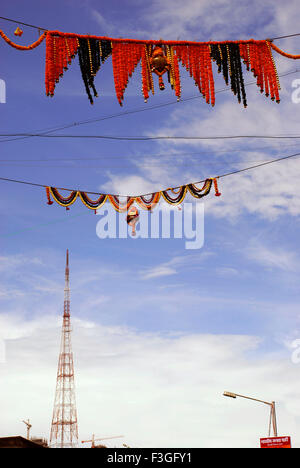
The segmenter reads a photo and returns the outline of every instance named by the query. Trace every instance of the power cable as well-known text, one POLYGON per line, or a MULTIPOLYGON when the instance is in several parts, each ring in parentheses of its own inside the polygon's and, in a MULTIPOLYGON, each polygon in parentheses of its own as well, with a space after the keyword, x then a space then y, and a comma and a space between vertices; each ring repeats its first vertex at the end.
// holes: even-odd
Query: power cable
MULTIPOLYGON (((233 175, 254 169, 260 167, 266 166, 276 162, 289 159, 300 156, 300 152, 294 154, 267 161, 251 166, 233 171, 217 176, 218 179, 233 175)), ((44 188, 50 185, 48 185, 13 179, 8 178, 0 177, 0 180, 9 182, 22 184, 31 186, 42 187, 44 188)), ((148 196, 153 194, 155 192, 150 192, 145 194, 139 195, 131 195, 109 194, 111 195, 123 197, 127 198, 132 197, 143 197, 148 196)), ((100 192, 83 191, 87 194, 96 195, 106 195, 100 192)), ((76 191, 79 189, 72 189, 68 188, 56 187, 59 190, 71 191, 76 191)), ((197 184, 205 182, 205 179, 196 182, 192 182, 192 184, 197 184)), ((181 187, 179 186, 171 188, 175 189, 179 189, 181 187)))
MULTIPOLYGON (((30 24, 26 23, 16 20, 0 16, 0 20, 1 19, 5 21, 12 22, 16 24, 21 24, 25 26, 39 30, 47 31, 50 29, 47 29, 30 24)), ((300 36, 300 33, 296 33, 292 34, 286 35, 270 38, 267 38, 272 41, 275 40, 283 39, 293 37, 300 36)))
MULTIPOLYGON (((49 134, 55 131, 59 131, 83 125, 95 123, 115 118, 129 115, 137 113, 144 112, 157 109, 184 102, 189 102, 189 101, 201 98, 200 94, 186 98, 183 98, 179 101, 171 101, 166 103, 149 106, 117 113, 106 116, 100 117, 100 118, 84 120, 56 127, 51 127, 50 129, 46 129, 35 133, 49 134)), ((19 137, 12 138, 8 138, 0 140, 0 143, 21 140, 34 137, 31 135, 27 135, 19 137)), ((300 70, 295 69, 278 75, 280 77, 284 77, 299 72, 300 70)), ((216 94, 224 92, 231 90, 227 87, 225 87, 215 91, 215 95, 216 94)), ((257 84, 255 80, 244 85, 247 86, 257 84)))
MULTIPOLYGON (((43 163, 48 162, 58 163, 63 162, 83 162, 94 161, 98 162, 105 161, 107 157, 110 161, 123 160, 126 156, 130 158, 129 162, 135 163, 136 161, 132 159, 134 156, 139 157, 146 157, 151 159, 151 162, 143 161, 143 165, 151 165, 156 162, 160 164, 166 163, 169 164, 169 162, 158 158, 163 158, 165 155, 168 158, 186 156, 192 156, 192 158, 198 157, 202 157, 208 154, 214 154, 214 155, 231 153, 250 153, 268 150, 270 151, 275 149, 273 147, 265 146, 263 147, 248 148, 245 150, 240 149, 214 150, 208 151, 210 150, 191 152, 159 153, 160 154, 130 154, 125 156, 113 155, 103 155, 98 157, 94 157, 56 158, 23 159, 22 158, 16 159, 0 159, 0 165, 11 164, 17 166, 19 165, 13 163, 39 162, 43 163)), ((296 142, 289 144, 280 142, 280 147, 274 150, 279 151, 284 147, 292 147, 299 144, 296 142)), ((205 161, 209 164, 223 164, 224 160, 216 161, 210 161, 205 161)), ((38 166, 29 166, 25 165, 24 167, 45 167, 44 165, 38 166)), ((241 161, 236 161, 230 160, 229 162, 233 164, 241 161)), ((70 168, 69 164, 68 166, 63 166, 70 168)), ((249 162, 255 162, 250 160, 249 160, 249 162)), ((58 167, 62 167, 60 164, 58 167)), ((54 165, 49 167, 55 167, 54 165)))
POLYGON ((47 31, 47 29, 33 25, 19 21, 12 19, 0 16, 0 19, 6 21, 21 25, 36 29, 38 30, 47 31))
POLYGON ((300 135, 238 135, 209 136, 177 136, 167 135, 149 136, 125 136, 103 135, 88 135, 80 134, 82 135, 62 134, 64 135, 55 134, 49 135, 51 134, 17 133, 0 133, 0 136, 29 136, 42 138, 63 139, 69 138, 72 139, 103 139, 119 141, 141 141, 164 140, 186 140, 190 141, 197 140, 224 140, 247 139, 294 139, 300 139, 300 135))

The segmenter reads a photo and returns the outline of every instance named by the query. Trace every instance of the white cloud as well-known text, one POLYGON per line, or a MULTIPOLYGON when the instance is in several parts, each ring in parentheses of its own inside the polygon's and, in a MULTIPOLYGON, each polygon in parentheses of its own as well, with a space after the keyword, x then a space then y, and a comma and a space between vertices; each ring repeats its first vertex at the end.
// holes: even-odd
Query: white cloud
POLYGON ((299 264, 296 253, 285 248, 279 247, 275 247, 275 245, 269 246, 264 245, 259 242, 255 241, 250 243, 244 250, 245 255, 251 260, 253 260, 266 268, 277 269, 289 272, 296 272, 299 268, 299 264))
POLYGON ((182 256, 180 255, 175 256, 166 262, 160 264, 144 270, 140 271, 141 278, 145 280, 152 279, 157 277, 173 275, 179 273, 180 270, 186 270, 202 268, 202 265, 205 260, 213 255, 210 251, 206 251, 199 254, 187 255, 182 256))
POLYGON ((104 28, 107 33, 114 33, 126 37, 131 34, 138 38, 161 37, 165 39, 200 40, 208 40, 245 39, 245 31, 249 31, 252 38, 255 24, 255 37, 261 39, 274 35, 283 29, 287 32, 294 24, 297 31, 295 16, 293 12, 298 5, 292 1, 286 13, 283 5, 275 5, 269 0, 262 3, 256 0, 251 3, 251 12, 249 12, 249 2, 234 0, 229 1, 217 0, 213 3, 208 0, 187 0, 183 3, 179 0, 153 0, 150 5, 144 4, 137 9, 135 2, 126 6, 128 11, 132 10, 132 20, 128 19, 126 23, 115 15, 113 23, 112 18, 104 17, 97 9, 90 10, 91 15, 100 26, 104 28))
MULTIPOLYGON (((133 447, 231 447, 256 447, 259 443, 259 436, 267 435, 268 414, 266 409, 244 401, 227 401, 222 395, 223 390, 229 390, 271 400, 276 398, 278 423, 281 432, 292 436, 294 446, 300 445, 300 440, 296 431, 296 423, 300 416, 298 401, 298 368, 290 363, 288 355, 267 353, 262 357, 259 352, 261 340, 256 336, 183 334, 170 336, 151 333, 139 333, 131 329, 118 327, 105 327, 73 318, 73 345, 75 361, 76 391, 80 440, 90 438, 91 432, 101 436, 124 434, 124 439, 110 441, 110 445, 127 443, 133 447)), ((19 318, 6 317, 2 322, 2 330, 6 331, 6 363, 0 365, 1 382, 0 397, 6 403, 1 412, 0 435, 23 434, 25 430, 19 419, 30 417, 33 426, 31 434, 49 437, 57 365, 60 329, 57 318, 46 317, 42 322, 38 319, 32 321, 29 327, 19 318), (17 321, 23 328, 22 336, 17 330, 13 332, 17 321)))
POLYGON ((164 276, 168 276, 176 274, 177 272, 175 269, 170 267, 166 265, 159 265, 161 266, 157 266, 150 269, 145 272, 141 272, 141 277, 145 280, 151 279, 164 276))

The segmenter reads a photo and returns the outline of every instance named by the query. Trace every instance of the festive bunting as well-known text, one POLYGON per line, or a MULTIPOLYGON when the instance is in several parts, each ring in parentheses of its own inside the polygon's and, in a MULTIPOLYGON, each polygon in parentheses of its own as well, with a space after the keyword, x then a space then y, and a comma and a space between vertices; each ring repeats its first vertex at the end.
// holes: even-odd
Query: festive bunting
POLYGON ((47 33, 46 31, 40 36, 38 40, 28 46, 23 46, 15 43, 8 38, 2 30, 0 30, 0 36, 11 46, 19 50, 31 50, 35 48, 41 44, 46 37, 47 33))
POLYGON ((133 206, 128 211, 127 217, 126 220, 128 225, 132 227, 132 235, 135 236, 136 234, 136 232, 135 227, 139 219, 139 212, 137 208, 133 206))
POLYGON ((270 41, 269 43, 272 48, 278 53, 287 58, 296 59, 300 59, 300 55, 295 55, 287 53, 283 51, 279 48, 272 42, 270 41))
MULTIPOLYGON (((53 96, 55 87, 78 52, 81 73, 87 95, 92 105, 98 95, 95 85, 94 80, 104 61, 112 54, 112 61, 115 91, 118 102, 122 105, 127 84, 138 64, 141 63, 142 93, 146 102, 150 93, 154 94, 156 79, 160 90, 165 90, 165 76, 179 101, 181 94, 181 84, 179 63, 185 68, 193 79, 197 88, 208 104, 215 105, 215 94, 212 62, 216 63, 218 71, 242 104, 246 107, 247 103, 243 73, 243 62, 256 78, 257 85, 262 93, 279 103, 280 99, 279 95, 280 85, 272 50, 288 58, 299 59, 300 55, 294 55, 286 53, 273 44, 272 40, 250 40, 214 42, 216 41, 203 42, 121 39, 98 36, 82 35, 57 31, 44 31, 37 41, 28 46, 22 46, 12 42, 0 29, 0 36, 10 45, 20 50, 30 50, 40 45, 46 37, 45 87, 47 96, 53 96)), ((16 28, 15 35, 22 35, 22 29, 16 28)))
POLYGON ((176 188, 178 189, 170 188, 163 191, 154 193, 147 195, 142 195, 133 197, 122 197, 117 195, 107 194, 99 194, 98 198, 93 201, 86 192, 72 190, 67 197, 62 195, 56 187, 46 187, 47 204, 49 205, 53 204, 51 198, 60 205, 68 209, 76 200, 79 197, 85 206, 90 209, 96 210, 102 207, 107 200, 108 200, 117 212, 121 213, 126 212, 130 213, 130 209, 136 212, 132 205, 135 203, 140 207, 145 210, 151 211, 155 207, 156 207, 161 197, 170 204, 174 205, 178 205, 182 203, 188 191, 194 198, 199 199, 209 194, 211 189, 212 184, 214 184, 215 191, 215 195, 220 196, 221 194, 218 189, 217 178, 210 178, 205 180, 201 188, 194 184, 189 184, 176 188), (121 198, 126 198, 122 202, 121 198))
MULTIPOLYGON (((98 95, 94 85, 94 78, 100 68, 100 63, 112 53, 112 60, 115 90, 118 102, 122 105, 128 81, 139 62, 141 63, 142 93, 146 103, 150 92, 154 93, 154 79, 153 75, 157 75, 160 90, 165 90, 165 84, 163 78, 165 74, 179 101, 181 94, 181 85, 179 67, 180 62, 194 80, 196 85, 208 104, 215 105, 215 94, 212 61, 216 62, 219 72, 223 74, 226 84, 230 84, 232 91, 246 108, 247 104, 242 65, 242 60, 257 79, 257 84, 262 92, 279 102, 279 80, 269 41, 243 41, 213 42, 204 43, 172 41, 142 41, 130 39, 116 39, 101 37, 74 35, 57 31, 48 31, 48 35, 59 41, 77 40, 79 60, 83 80, 89 100, 93 104, 93 98, 98 95)), ((64 48, 59 48, 56 56, 52 53, 53 46, 51 41, 47 41, 47 50, 46 55, 52 62, 52 68, 60 67, 61 63, 66 61, 64 48)), ((49 77, 49 67, 46 66, 46 83, 53 81, 53 77, 49 77)), ((46 95, 54 96, 49 90, 46 84, 46 95)), ((55 82, 62 76, 62 70, 55 82)))
POLYGON ((14 30, 14 35, 19 36, 19 37, 22 36, 23 32, 20 28, 21 27, 17 27, 15 31, 14 30))

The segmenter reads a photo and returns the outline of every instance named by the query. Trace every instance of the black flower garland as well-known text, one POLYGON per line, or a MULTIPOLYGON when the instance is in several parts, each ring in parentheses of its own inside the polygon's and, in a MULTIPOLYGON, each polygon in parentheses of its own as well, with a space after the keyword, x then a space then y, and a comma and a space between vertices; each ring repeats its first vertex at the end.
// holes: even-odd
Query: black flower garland
POLYGON ((228 85, 230 80, 231 88, 233 92, 237 97, 239 102, 243 101, 244 107, 247 107, 246 93, 241 62, 239 44, 233 43, 226 44, 211 44, 211 57, 216 63, 218 67, 218 72, 221 73, 222 72, 226 84, 228 85))
POLYGON ((111 55, 112 51, 111 42, 107 40, 103 40, 79 38, 79 47, 78 49, 79 61, 82 77, 85 87, 87 94, 91 104, 93 104, 93 97, 91 91, 93 91, 94 97, 98 97, 98 94, 94 84, 94 78, 99 70, 102 63, 111 55))

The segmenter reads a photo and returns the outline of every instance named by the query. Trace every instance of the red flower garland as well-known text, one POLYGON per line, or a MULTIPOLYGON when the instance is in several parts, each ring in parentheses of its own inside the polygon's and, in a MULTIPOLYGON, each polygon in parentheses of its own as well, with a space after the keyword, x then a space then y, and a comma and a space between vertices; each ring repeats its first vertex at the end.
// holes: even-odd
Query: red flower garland
MULTIPOLYGON (((171 86, 175 89, 175 94, 179 100, 181 92, 180 78, 178 60, 180 60, 189 73, 201 93, 207 102, 214 106, 215 100, 214 80, 210 52, 210 44, 223 44, 216 42, 199 43, 195 42, 182 42, 160 41, 167 46, 167 55, 171 64, 170 73, 171 86)), ((116 94, 118 101, 122 106, 124 94, 128 81, 139 61, 141 60, 142 88, 144 100, 148 101, 150 89, 154 94, 153 81, 150 66, 150 60, 148 46, 152 48, 159 41, 144 41, 125 39, 111 39, 113 49, 112 52, 113 70, 116 94)), ((265 90, 266 95, 271 95, 271 99, 279 101, 279 83, 274 61, 265 41, 248 40, 250 41, 232 41, 227 43, 238 43, 240 53, 249 69, 249 66, 257 79, 257 84, 261 90, 265 90)), ((109 38, 104 37, 75 35, 53 31, 48 34, 54 36, 58 44, 54 44, 54 51, 52 55, 55 69, 55 81, 57 82, 70 61, 71 41, 80 37, 88 40, 94 38, 108 40, 109 38)), ((50 78, 46 77, 46 93, 53 96, 53 86, 48 84, 50 78)), ((49 64, 46 64, 46 73, 49 73, 49 64)), ((51 61, 51 51, 46 60, 51 61)))
MULTIPOLYGON (((299 59, 300 55, 295 55, 286 53, 273 44, 271 40, 257 41, 253 39, 240 41, 213 41, 205 42, 143 40, 110 38, 101 36, 81 35, 56 31, 44 31, 38 40, 28 46, 22 46, 13 42, 0 30, 0 36, 10 45, 19 50, 29 50, 34 49, 46 38, 45 88, 47 95, 54 96, 55 83, 56 85, 78 50, 79 39, 104 41, 109 42, 113 45, 113 55, 114 78, 117 98, 121 106, 124 99, 124 93, 129 79, 140 60, 142 67, 142 92, 146 101, 149 97, 149 90, 154 93, 153 80, 149 64, 151 52, 156 45, 163 47, 170 63, 169 76, 170 82, 178 99, 181 94, 180 78, 178 60, 186 68, 205 100, 213 106, 215 102, 215 95, 210 48, 226 44, 228 55, 229 53, 228 45, 239 44, 238 50, 248 69, 251 69, 256 78, 259 89, 273 100, 280 101, 279 94, 280 86, 275 63, 271 49, 288 58, 299 59)), ((242 73, 231 70, 231 63, 228 56, 229 73, 242 73)), ((93 77, 98 70, 92 70, 93 77)), ((240 78, 232 82, 239 83, 240 78)))
POLYGON ((59 82, 60 77, 62 77, 64 72, 68 67, 78 50, 78 46, 76 38, 61 37, 48 33, 46 37, 45 84, 46 95, 52 97, 54 94, 55 85, 59 82))
POLYGON ((0 32, 0 36, 11 46, 19 50, 31 50, 39 46, 46 37, 48 32, 46 31, 40 36, 38 40, 28 46, 23 46, 15 43, 10 40, 1 29, 0 32))

